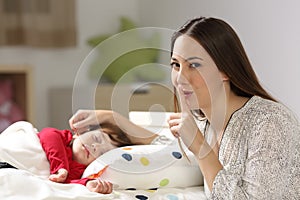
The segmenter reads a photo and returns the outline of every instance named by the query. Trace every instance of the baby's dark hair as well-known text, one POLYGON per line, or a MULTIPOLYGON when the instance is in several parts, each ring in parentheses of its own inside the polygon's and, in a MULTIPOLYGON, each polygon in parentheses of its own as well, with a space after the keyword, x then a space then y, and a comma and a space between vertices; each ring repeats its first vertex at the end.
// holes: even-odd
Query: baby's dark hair
POLYGON ((120 147, 124 146, 131 145, 133 144, 130 139, 126 136, 126 133, 121 130, 118 126, 111 124, 107 124, 103 123, 105 124, 101 124, 101 131, 102 131, 107 134, 114 143, 116 146, 120 147))

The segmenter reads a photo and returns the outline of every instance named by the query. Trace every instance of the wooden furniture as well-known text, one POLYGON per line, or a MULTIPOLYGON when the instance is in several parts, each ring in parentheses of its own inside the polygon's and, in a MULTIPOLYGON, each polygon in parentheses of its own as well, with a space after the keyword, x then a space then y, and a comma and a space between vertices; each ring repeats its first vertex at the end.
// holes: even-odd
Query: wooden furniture
MULTIPOLYGON (((92 109, 103 109, 107 110, 111 109, 116 111, 127 117, 130 110, 131 111, 158 111, 162 112, 166 111, 171 112, 174 110, 173 101, 173 88, 160 84, 150 84, 142 86, 130 85, 123 85, 117 86, 110 84, 102 84, 97 87, 95 94, 94 100, 95 104, 92 109)), ((50 120, 49 125, 60 129, 64 129, 69 128, 68 121, 72 115, 72 88, 69 87, 65 88, 53 88, 49 90, 49 104, 50 120)), ((88 98, 83 95, 81 98, 88 98)))
POLYGON ((120 113, 128 117, 128 113, 131 111, 158 111, 163 112, 165 111, 170 112, 174 111, 173 92, 173 88, 171 88, 162 84, 149 84, 145 85, 99 85, 96 92, 95 99, 95 107, 98 109, 111 109, 120 113))

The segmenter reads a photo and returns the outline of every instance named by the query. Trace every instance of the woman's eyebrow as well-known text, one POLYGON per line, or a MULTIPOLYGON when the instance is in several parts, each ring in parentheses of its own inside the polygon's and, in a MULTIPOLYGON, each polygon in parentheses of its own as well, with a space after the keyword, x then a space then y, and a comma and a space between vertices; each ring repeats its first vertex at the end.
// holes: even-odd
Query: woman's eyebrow
POLYGON ((172 57, 171 60, 178 61, 176 58, 172 57))
POLYGON ((190 57, 185 60, 188 61, 196 59, 203 60, 202 58, 195 56, 194 57, 190 57))
MULTIPOLYGON (((203 59, 199 57, 195 56, 191 57, 190 57, 186 59, 184 59, 184 62, 189 62, 189 61, 197 59, 198 60, 202 60, 203 62, 203 59)), ((171 60, 177 62, 179 61, 177 59, 172 57, 171 60)))
MULTIPOLYGON (((190 57, 186 59, 185 58, 185 62, 189 62, 188 61, 196 59, 204 61, 203 60, 203 59, 199 57, 195 56, 191 57, 190 57)), ((179 61, 175 58, 173 57, 170 59, 178 62, 179 61)))

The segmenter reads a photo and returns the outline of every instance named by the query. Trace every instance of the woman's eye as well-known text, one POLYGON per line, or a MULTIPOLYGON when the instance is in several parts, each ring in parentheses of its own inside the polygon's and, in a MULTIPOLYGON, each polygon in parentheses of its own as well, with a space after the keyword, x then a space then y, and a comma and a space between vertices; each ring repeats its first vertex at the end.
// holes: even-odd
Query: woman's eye
POLYGON ((169 64, 171 65, 170 66, 173 68, 179 68, 180 67, 179 63, 173 62, 169 64))
POLYGON ((202 65, 199 63, 190 63, 190 67, 195 68, 200 67, 202 65))

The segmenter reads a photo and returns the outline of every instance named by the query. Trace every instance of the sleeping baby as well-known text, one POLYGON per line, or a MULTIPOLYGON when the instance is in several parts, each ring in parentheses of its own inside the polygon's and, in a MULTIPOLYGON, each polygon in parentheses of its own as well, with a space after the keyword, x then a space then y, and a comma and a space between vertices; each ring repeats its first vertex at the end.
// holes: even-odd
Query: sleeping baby
POLYGON ((85 178, 81 178, 82 175, 87 166, 94 161, 97 157, 110 150, 117 147, 112 144, 107 135, 98 130, 90 131, 82 135, 72 134, 72 132, 68 130, 60 130, 53 128, 43 128, 38 134, 42 147, 45 152, 50 165, 50 173, 49 180, 61 183, 75 183, 85 185, 90 191, 107 194, 112 192, 112 183, 98 179, 85 178))

